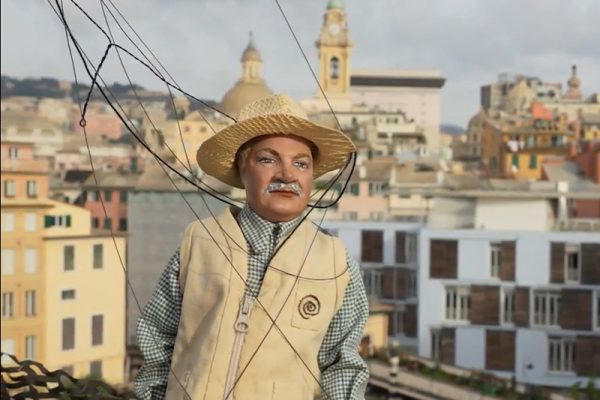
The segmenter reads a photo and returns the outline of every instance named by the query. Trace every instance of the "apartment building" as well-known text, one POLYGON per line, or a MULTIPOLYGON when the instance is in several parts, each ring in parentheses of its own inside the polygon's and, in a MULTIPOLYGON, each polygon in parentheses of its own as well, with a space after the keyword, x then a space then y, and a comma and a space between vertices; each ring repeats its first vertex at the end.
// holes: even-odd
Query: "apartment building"
POLYGON ((387 324, 380 323, 368 325, 365 334, 380 337, 380 329, 387 329, 387 336, 400 341, 404 350, 415 353, 417 349, 417 316, 418 312, 417 291, 418 251, 419 246, 418 239, 422 225, 416 223, 340 221, 323 221, 322 228, 341 239, 351 255, 359 262, 367 294, 369 297, 372 314, 381 314, 383 304, 388 307, 383 308, 388 317, 387 324))
MULTIPOLYGON (((420 232, 419 275, 418 351, 420 356, 432 358, 446 364, 486 371, 505 377, 515 376, 516 381, 548 386, 567 387, 579 382, 585 385, 590 376, 600 377, 600 287, 600 234, 597 230, 586 232, 572 230, 569 224, 557 224, 550 218, 556 205, 548 200, 527 198, 522 194, 520 199, 513 194, 513 199, 472 198, 473 215, 452 220, 436 217, 430 219, 430 225, 420 232)), ((444 203, 436 201, 436 206, 444 203)))
POLYGON ((33 158, 33 145, 2 142, 2 218, 1 327, 2 351, 13 354, 20 359, 29 359, 41 362, 50 370, 62 369, 77 377, 93 375, 103 378, 112 383, 122 383, 125 355, 125 273, 118 258, 124 257, 125 237, 118 236, 113 239, 109 232, 91 229, 89 210, 49 199, 47 185, 48 160, 33 158))

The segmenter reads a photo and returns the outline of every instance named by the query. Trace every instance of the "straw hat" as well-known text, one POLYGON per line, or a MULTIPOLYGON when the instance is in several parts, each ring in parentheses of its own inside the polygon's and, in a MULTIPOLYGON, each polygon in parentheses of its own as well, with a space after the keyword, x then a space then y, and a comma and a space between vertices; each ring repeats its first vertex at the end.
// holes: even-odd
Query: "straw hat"
POLYGON ((346 164, 349 154, 355 151, 355 147, 351 140, 341 131, 325 127, 309 121, 304 110, 285 94, 275 94, 255 101, 242 108, 238 114, 236 123, 222 130, 201 144, 197 152, 197 161, 201 169, 206 173, 234 187, 243 188, 235 162, 235 157, 238 150, 243 144, 256 137, 274 134, 292 134, 307 139, 317 147, 319 153, 314 161, 314 176, 318 177, 328 172, 342 167, 346 164))

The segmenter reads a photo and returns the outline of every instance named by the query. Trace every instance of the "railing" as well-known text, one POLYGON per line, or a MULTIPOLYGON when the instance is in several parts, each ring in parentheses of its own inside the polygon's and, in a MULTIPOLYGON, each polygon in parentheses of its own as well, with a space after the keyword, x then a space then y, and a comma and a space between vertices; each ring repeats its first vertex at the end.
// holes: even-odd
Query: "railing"
POLYGON ((564 231, 593 231, 600 232, 600 219, 596 219, 590 218, 586 219, 582 218, 572 218, 570 219, 561 221, 557 221, 554 223, 553 230, 564 231))

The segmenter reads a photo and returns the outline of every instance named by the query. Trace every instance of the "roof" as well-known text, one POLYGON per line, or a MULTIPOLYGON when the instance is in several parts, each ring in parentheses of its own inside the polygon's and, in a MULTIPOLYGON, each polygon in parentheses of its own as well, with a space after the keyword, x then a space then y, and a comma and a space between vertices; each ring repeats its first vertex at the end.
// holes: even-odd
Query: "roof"
POLYGON ((567 182, 569 186, 569 190, 598 190, 600 193, 600 186, 583 176, 577 163, 572 161, 565 161, 560 163, 543 163, 542 168, 548 180, 553 183, 560 182, 567 182))
POLYGON ((134 173, 97 171, 93 174, 89 175, 82 185, 83 187, 90 188, 94 188, 97 186, 100 188, 133 188, 140 177, 140 174, 134 173))
POLYGON ((274 93, 270 90, 263 80, 256 82, 250 82, 239 80, 224 96, 217 108, 222 111, 230 115, 234 115, 238 113, 240 109, 251 102, 270 95, 274 93))

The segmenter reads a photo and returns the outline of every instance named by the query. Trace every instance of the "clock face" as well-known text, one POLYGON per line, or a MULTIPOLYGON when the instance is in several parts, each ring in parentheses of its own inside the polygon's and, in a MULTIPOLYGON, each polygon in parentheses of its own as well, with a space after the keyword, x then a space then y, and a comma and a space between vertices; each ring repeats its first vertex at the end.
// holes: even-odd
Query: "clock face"
POLYGON ((333 35, 337 35, 340 31, 340 27, 339 25, 334 23, 334 24, 329 25, 328 30, 329 28, 329 32, 333 35))

